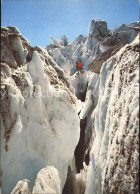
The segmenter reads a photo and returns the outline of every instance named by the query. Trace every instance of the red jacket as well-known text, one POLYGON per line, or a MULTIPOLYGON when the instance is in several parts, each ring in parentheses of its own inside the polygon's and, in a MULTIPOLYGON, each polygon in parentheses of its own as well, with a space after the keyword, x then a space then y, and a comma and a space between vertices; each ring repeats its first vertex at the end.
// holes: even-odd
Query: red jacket
POLYGON ((83 62, 79 61, 78 60, 77 67, 82 68, 82 63, 83 62))

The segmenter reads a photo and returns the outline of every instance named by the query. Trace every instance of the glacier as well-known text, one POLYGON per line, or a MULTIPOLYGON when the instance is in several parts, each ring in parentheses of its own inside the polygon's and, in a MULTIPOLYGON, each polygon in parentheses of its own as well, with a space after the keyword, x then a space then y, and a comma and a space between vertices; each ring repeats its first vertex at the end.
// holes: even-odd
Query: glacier
POLYGON ((99 96, 98 103, 94 112, 93 111, 94 117, 93 128, 95 131, 95 135, 90 154, 91 160, 88 174, 87 179, 87 183, 86 194, 91 193, 111 193, 109 192, 118 193, 138 193, 138 178, 136 175, 138 172, 138 146, 139 142, 138 137, 139 121, 139 104, 138 100, 139 88, 138 84, 139 80, 138 71, 139 65, 139 55, 138 51, 139 45, 139 35, 137 38, 132 44, 129 44, 124 47, 114 56, 113 56, 104 63, 101 72, 99 90, 99 96))
MULTIPOLYGON (((29 185, 31 190, 33 188, 36 176, 39 171, 47 166, 52 165, 59 171, 60 187, 61 193, 66 179, 68 166, 70 165, 74 168, 73 162, 74 158, 74 150, 79 138, 79 119, 76 110, 76 99, 74 95, 68 87, 64 80, 58 78, 59 75, 52 66, 45 63, 45 58, 36 51, 33 50, 31 62, 22 63, 17 69, 11 69, 11 75, 8 74, 9 68, 6 63, 2 63, 2 76, 3 82, 2 87, 2 91, 7 93, 5 94, 2 100, 2 130, 1 134, 2 140, 2 158, 1 162, 2 172, 2 192, 9 193, 14 187, 19 180, 27 178, 26 179, 30 180, 29 185), (49 84, 53 81, 53 84, 49 84), (64 110, 66 114, 63 114, 64 110)), ((16 45, 16 49, 19 43, 22 44, 22 40, 17 36, 16 45)), ((12 52, 12 48, 6 47, 12 52)), ((11 35, 8 30, 8 35, 11 35)))
POLYGON ((2 193, 20 194, 19 193, 72 194, 138 193, 138 161, 139 155, 138 151, 139 139, 139 101, 139 22, 135 22, 128 25, 124 24, 113 30, 108 29, 106 21, 99 19, 95 19, 90 22, 89 31, 88 35, 80 35, 72 42, 64 35, 58 40, 50 36, 52 43, 44 48, 37 46, 31 46, 28 40, 23 37, 18 29, 14 26, 2 27, 1 32, 1 37, 2 41, 1 48, 1 99, 2 103, 1 110, 1 187, 2 193), (83 66, 82 72, 77 72, 76 65, 77 60, 82 60, 83 66))

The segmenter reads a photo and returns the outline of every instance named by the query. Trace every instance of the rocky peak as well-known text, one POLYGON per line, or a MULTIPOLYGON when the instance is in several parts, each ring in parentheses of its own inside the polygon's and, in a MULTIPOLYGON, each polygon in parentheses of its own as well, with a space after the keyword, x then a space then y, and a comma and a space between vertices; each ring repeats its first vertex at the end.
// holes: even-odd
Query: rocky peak
POLYGON ((89 30, 89 34, 94 34, 95 37, 99 35, 99 36, 104 37, 108 35, 108 33, 107 22, 100 19, 94 19, 93 21, 92 19, 89 30))

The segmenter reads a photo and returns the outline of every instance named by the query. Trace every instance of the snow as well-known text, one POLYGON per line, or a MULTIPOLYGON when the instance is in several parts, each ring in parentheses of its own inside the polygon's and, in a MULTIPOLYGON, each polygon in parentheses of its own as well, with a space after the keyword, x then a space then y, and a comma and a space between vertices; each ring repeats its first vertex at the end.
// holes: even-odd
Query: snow
POLYGON ((25 63, 26 59, 26 57, 28 53, 27 49, 24 49, 21 42, 20 38, 16 38, 14 42, 13 40, 13 44, 10 46, 14 49, 14 53, 15 51, 17 58, 18 56, 17 62, 19 66, 20 66, 25 63))
MULTIPOLYGON (((9 98, 8 99, 10 109, 9 116, 3 124, 2 133, 2 137, 4 137, 5 129, 5 122, 6 122, 11 131, 7 131, 7 136, 10 132, 7 142, 2 138, 2 160, 1 165, 3 173, 2 176, 2 192, 7 193, 11 192, 14 187, 19 180, 28 179, 29 181, 29 188, 32 190, 37 173, 47 165, 53 165, 58 170, 61 182, 60 189, 61 193, 66 179, 68 166, 73 164, 72 163, 74 155, 74 150, 78 142, 80 130, 79 123, 79 119, 77 114, 75 105, 72 102, 72 95, 69 90, 64 87, 60 80, 61 89, 56 89, 49 81, 50 77, 46 74, 44 69, 48 68, 43 59, 35 50, 32 59, 27 65, 27 68, 22 67, 12 72, 16 78, 10 77, 5 79, 5 83, 8 87, 9 98)), ((2 103, 6 103, 5 98, 4 98, 2 103)), ((54 69, 50 73, 56 73, 54 69)))
POLYGON ((94 33, 95 36, 99 34, 99 30, 102 36, 103 36, 107 34, 108 32, 107 25, 106 21, 104 21, 100 19, 95 19, 91 21, 89 31, 90 35, 92 33, 94 33))
POLYGON ((76 71, 76 63, 78 60, 82 60, 83 65, 83 69, 88 70, 88 65, 91 61, 95 53, 99 52, 97 47, 94 52, 92 51, 96 45, 99 41, 97 37, 98 36, 100 36, 99 31, 100 30, 101 31, 103 36, 102 40, 105 38, 107 33, 108 33, 107 29, 107 25, 105 21, 99 20, 95 20, 94 23, 94 28, 93 25, 93 21, 92 21, 90 26, 89 35, 86 36, 80 35, 72 42, 71 43, 65 35, 64 35, 59 39, 61 40, 57 40, 52 37, 50 37, 52 41, 52 43, 58 48, 52 48, 51 46, 47 46, 46 48, 47 50, 52 56, 56 62, 62 69, 66 71, 68 75, 73 75, 76 71), (69 64, 72 64, 73 68, 71 68, 69 64), (95 34, 94 32, 96 31, 96 35, 93 34, 95 34), (90 31, 92 31, 92 35, 91 33, 90 31), (66 67, 67 65, 67 69, 65 69, 66 67), (57 51, 57 55, 56 53, 57 51), (58 59, 59 57, 59 61, 58 59))
POLYGON ((84 67, 84 70, 88 70, 88 65, 93 61, 93 57, 91 56, 90 56, 86 63, 84 67))
POLYGON ((50 39, 51 39, 53 44, 57 46, 60 46, 59 41, 54 38, 51 36, 50 35, 50 39))
POLYGON ((25 179, 22 181, 18 181, 17 185, 15 187, 11 193, 12 194, 17 194, 22 193, 31 194, 30 189, 29 191, 28 184, 29 180, 25 179))
POLYGON ((28 65, 27 67, 30 74, 32 78, 33 82, 33 84, 36 84, 41 82, 41 79, 44 79, 44 65, 45 59, 44 61, 44 62, 43 62, 38 53, 38 52, 35 51, 33 54, 32 60, 28 65))
POLYGON ((20 31, 19 30, 16 26, 9 26, 6 28, 9 32, 14 33, 20 35, 21 35, 20 31))
POLYGON ((52 166, 48 166, 45 168, 41 169, 41 171, 39 172, 35 181, 35 185, 32 192, 33 194, 40 193, 61 193, 61 191, 60 187, 61 183, 58 170, 52 166))
POLYGON ((137 180, 135 179, 132 181, 132 169, 138 170, 138 167, 136 163, 138 159, 137 150, 138 152, 137 143, 138 139, 136 137, 135 133, 137 133, 138 127, 138 83, 138 74, 136 73, 138 69, 138 52, 133 52, 134 46, 138 45, 138 41, 136 39, 131 45, 127 45, 119 51, 116 55, 112 57, 104 63, 101 70, 99 92, 99 96, 98 103, 93 113, 94 122, 93 122, 95 133, 96 135, 92 145, 92 149, 90 153, 91 159, 91 163, 88 172, 87 181, 86 194, 99 193, 105 192, 106 193, 110 192, 119 193, 127 191, 135 192, 134 182, 137 180), (132 155, 131 155, 134 161, 130 160, 131 169, 128 174, 129 165, 125 160, 130 157, 129 152, 132 149, 132 155), (123 145, 125 149, 124 152, 127 156, 123 155, 120 150, 123 150, 123 145), (114 174, 113 171, 114 165, 116 166, 114 174), (133 147, 133 142, 135 145, 135 150, 133 147), (123 74, 119 73, 123 70, 123 74), (133 69, 132 73, 130 69, 133 69), (127 73, 130 71, 131 73, 127 73))
POLYGON ((106 51, 113 46, 121 45, 123 46, 128 43, 132 42, 136 36, 138 32, 135 30, 131 28, 133 27, 137 27, 138 29, 138 24, 137 22, 133 24, 127 25, 123 25, 117 28, 112 31, 108 30, 107 24, 106 21, 99 19, 95 19, 91 21, 89 28, 89 33, 85 36, 81 34, 72 42, 71 43, 65 35, 64 35, 59 39, 61 40, 57 40, 52 37, 51 38, 52 41, 54 45, 54 48, 50 45, 47 46, 46 49, 51 55, 54 59, 57 64, 64 70, 67 75, 67 76, 71 76, 75 74, 76 70, 76 61, 81 60, 83 65, 83 69, 87 71, 88 71, 88 64, 92 62, 92 60, 99 56, 101 53, 106 51))
POLYGON ((82 119, 86 118, 91 109, 93 105, 92 99, 90 98, 89 98, 84 105, 83 109, 81 111, 80 115, 80 119, 82 119))
POLYGON ((80 73, 76 72, 72 77, 71 75, 70 82, 71 84, 74 89, 75 97, 76 95, 78 99, 81 99, 82 95, 83 97, 85 93, 87 88, 88 78, 88 73, 87 71, 83 71, 83 69, 80 73))
POLYGON ((98 101, 98 97, 99 83, 99 76, 97 74, 93 73, 88 73, 88 80, 87 85, 88 83, 87 89, 85 102, 81 108, 80 117, 80 119, 83 119, 88 116, 88 115, 91 110, 91 109, 96 107, 98 101))
POLYGON ((81 194, 85 193, 86 184, 86 180, 87 172, 88 167, 84 164, 84 169, 79 172, 81 173, 76 174, 76 181, 79 188, 79 194, 81 194))
POLYGON ((51 36, 52 44, 48 45, 46 49, 39 47, 31 47, 28 41, 22 37, 19 31, 16 27, 12 27, 2 28, 2 111, 1 115, 2 119, 1 141, 2 145, 1 153, 2 155, 1 159, 2 193, 18 193, 22 192, 29 193, 61 193, 65 190, 74 194, 117 193, 137 193, 138 157, 138 138, 139 134, 138 127, 139 104, 138 100, 139 78, 138 70, 139 58, 138 48, 139 40, 139 34, 136 38, 137 33, 138 21, 129 25, 122 25, 112 31, 107 30, 107 24, 104 20, 96 19, 91 21, 89 32, 86 36, 80 35, 71 43, 64 34, 58 41, 51 36), (79 141, 80 133, 80 120, 86 120, 83 149, 85 150, 84 157, 90 151, 89 165, 85 159, 83 162, 84 169, 75 175, 75 164, 74 151, 79 141), (111 48, 112 44, 124 46, 115 55, 111 56, 108 60, 104 60, 99 74, 88 71, 88 65, 102 53, 111 48), (83 69, 81 72, 76 72, 76 61, 82 59, 83 69))
POLYGON ((72 67, 69 61, 65 59, 60 51, 60 49, 56 48, 54 50, 53 57, 56 62, 64 71, 66 75, 70 76, 71 71, 72 67))
POLYGON ((66 36, 67 35, 63 35, 60 39, 59 43, 63 46, 67 46, 70 42, 66 36))
POLYGON ((9 27, 7 28, 3 28, 3 31, 5 31, 5 33, 10 33, 10 36, 9 41, 6 37, 5 40, 3 36, 2 35, 3 40, 2 47, 3 48, 1 54, 2 62, 3 60, 6 61, 9 65, 10 67, 17 68, 17 66, 21 66, 21 65, 25 64, 26 60, 26 57, 28 53, 27 49, 24 49, 20 38, 19 37, 19 33, 17 28, 13 27, 9 27), (14 35, 12 34, 15 33, 14 35))

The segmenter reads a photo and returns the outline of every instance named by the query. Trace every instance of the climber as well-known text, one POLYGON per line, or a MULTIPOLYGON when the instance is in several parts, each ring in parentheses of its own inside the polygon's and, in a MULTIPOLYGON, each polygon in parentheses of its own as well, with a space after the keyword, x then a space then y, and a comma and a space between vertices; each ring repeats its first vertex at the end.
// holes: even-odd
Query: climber
POLYGON ((82 66, 82 61, 80 59, 77 63, 77 68, 78 72, 81 72, 82 66))

